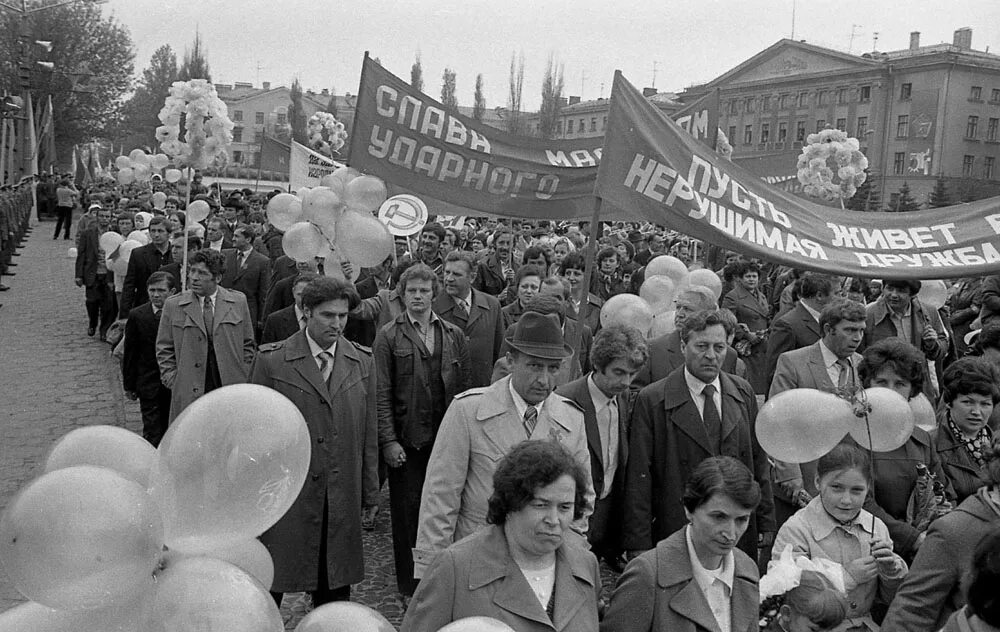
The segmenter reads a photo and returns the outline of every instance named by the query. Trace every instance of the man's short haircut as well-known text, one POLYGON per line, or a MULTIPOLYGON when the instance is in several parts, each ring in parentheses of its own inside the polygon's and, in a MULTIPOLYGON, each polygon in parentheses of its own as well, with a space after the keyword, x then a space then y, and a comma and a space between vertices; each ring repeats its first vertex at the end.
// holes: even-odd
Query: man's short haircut
POLYGON ((566 254, 562 260, 560 268, 561 272, 564 272, 569 269, 574 269, 584 271, 586 266, 586 262, 584 256, 579 252, 575 251, 566 254))
POLYGON ((709 327, 717 325, 722 326, 725 330, 725 320, 718 310, 707 310, 697 312, 689 316, 680 326, 681 337, 684 342, 688 342, 692 333, 703 331, 709 327))
POLYGON ((150 275, 150 276, 147 280, 146 287, 148 288, 158 283, 165 282, 170 290, 176 289, 174 276, 168 272, 158 271, 150 275))
POLYGON ((220 252, 208 248, 203 248, 188 255, 189 267, 199 263, 205 264, 209 272, 214 276, 221 276, 225 271, 225 256, 220 252))
POLYGON ((514 234, 511 228, 501 225, 492 233, 492 241, 494 245, 501 235, 508 234, 513 238, 514 234))
POLYGON ((564 301, 570 299, 572 291, 568 284, 561 278, 557 276, 549 276, 543 280, 541 286, 544 287, 559 287, 561 295, 564 301))
POLYGON ((209 218, 206 222, 206 227, 209 229, 212 223, 216 223, 219 227, 220 231, 225 225, 225 221, 222 217, 217 215, 213 215, 213 216, 209 218))
POLYGON ((417 261, 413 259, 405 258, 399 261, 393 269, 391 273, 392 285, 393 287, 397 286, 402 275, 409 267, 416 265, 417 261))
POLYGON ((472 253, 463 250, 453 249, 448 254, 445 259, 445 263, 460 261, 465 263, 469 269, 470 277, 475 277, 477 269, 477 263, 475 257, 472 253))
POLYGON ((302 309, 313 309, 326 302, 334 300, 347 300, 349 309, 354 310, 360 303, 360 298, 353 284, 343 280, 317 275, 305 288, 302 295, 302 309))
POLYGON ((248 224, 254 223, 265 224, 266 220, 265 215, 259 211, 255 211, 248 214, 247 221, 248 224))
POLYGON ((819 323, 821 332, 825 335, 826 331, 826 326, 829 325, 831 329, 836 327, 841 321, 861 322, 865 322, 866 318, 866 311, 865 306, 860 303, 844 298, 839 298, 832 301, 824 307, 820 314, 819 323))
POLYGON ((149 220, 147 226, 146 225, 147 230, 155 226, 159 225, 163 226, 165 230, 169 230, 166 224, 166 218, 158 216, 155 216, 149 220))
POLYGON ((890 288, 905 289, 909 290, 910 295, 914 296, 920 291, 922 284, 920 280, 891 278, 887 278, 883 280, 883 287, 886 289, 890 288))
POLYGON ((425 264, 421 263, 417 263, 408 267, 401 275, 397 283, 398 293, 401 298, 405 295, 407 285, 411 281, 430 281, 432 285, 432 294, 437 295, 439 288, 440 280, 433 270, 425 264))
POLYGON ((550 262, 545 249, 540 246, 536 245, 534 246, 530 246, 523 252, 521 264, 525 264, 530 260, 541 257, 546 261, 546 268, 550 262))
POLYGON ((536 440, 521 442, 508 452, 498 465, 493 477, 493 491, 488 502, 487 522, 496 525, 503 525, 510 514, 520 511, 531 503, 539 489, 551 485, 564 476, 570 476, 575 484, 573 519, 579 520, 588 508, 585 496, 587 489, 587 474, 577 460, 559 442, 536 440))
POLYGON ((534 276, 539 277, 539 283, 541 286, 541 282, 544 277, 544 273, 538 266, 527 264, 519 267, 515 275, 514 290, 515 290, 519 287, 521 282, 525 277, 534 276))
POLYGON ((899 338, 892 337, 881 340, 865 349, 862 360, 858 367, 858 373, 864 387, 870 387, 871 383, 884 368, 889 368, 900 377, 911 383, 910 398, 923 390, 926 368, 926 361, 922 352, 912 345, 899 338))
POLYGON ((686 483, 682 498, 682 505, 691 513, 718 494, 728 497, 738 505, 745 509, 756 509, 761 497, 760 487, 745 464, 735 458, 728 456, 708 457, 699 463, 691 473, 686 483))
POLYGON ((644 337, 638 329, 622 325, 613 325, 602 329, 594 336, 590 356, 591 363, 597 370, 603 372, 613 361, 624 358, 635 371, 639 369, 648 361, 648 347, 644 337))
POLYGON ((806 272, 799 277, 798 293, 801 298, 811 299, 820 296, 830 295, 833 291, 835 281, 831 276, 814 272, 806 272))
POLYGON ((430 233, 434 235, 438 238, 439 243, 443 242, 445 238, 446 230, 440 223, 434 222, 430 222, 425 225, 423 229, 423 233, 430 233))
POLYGON ((256 235, 255 231, 248 224, 240 223, 239 222, 233 231, 234 235, 238 232, 242 234, 246 238, 252 242, 256 235))
POLYGON ((726 331, 727 338, 734 335, 739 323, 735 314, 730 310, 726 308, 719 308, 717 311, 722 321, 726 331))
POLYGON ((694 285, 683 289, 677 294, 677 298, 684 297, 688 297, 699 311, 714 310, 718 307, 715 295, 710 288, 698 285, 694 285))
POLYGON ((301 284, 307 284, 320 276, 316 273, 312 272, 301 272, 296 275, 295 279, 292 283, 292 288, 293 288, 301 284))

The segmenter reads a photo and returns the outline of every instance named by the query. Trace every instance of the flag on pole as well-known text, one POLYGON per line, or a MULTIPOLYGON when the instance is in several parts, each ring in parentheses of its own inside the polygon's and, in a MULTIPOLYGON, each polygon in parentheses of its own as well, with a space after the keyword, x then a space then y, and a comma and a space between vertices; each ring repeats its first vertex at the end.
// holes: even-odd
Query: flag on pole
POLYGON ((74 172, 74 182, 76 187, 80 188, 86 185, 90 180, 86 164, 83 158, 79 146, 74 146, 74 163, 75 167, 74 172))
POLYGON ((260 164, 260 169, 266 171, 279 172, 288 175, 290 167, 289 162, 291 150, 290 146, 268 136, 264 136, 261 143, 260 164))
POLYGON ((90 143, 88 146, 88 150, 87 173, 90 181, 96 181, 98 168, 99 168, 97 156, 98 146, 94 143, 90 143))
MULTIPOLYGON (((37 142, 32 97, 29 91, 25 91, 26 113, 26 129, 24 164, 23 176, 38 176, 38 161, 37 142)), ((32 207, 29 222, 32 227, 38 224, 38 213, 37 200, 34 194, 35 188, 35 183, 33 178, 31 184, 32 193, 31 198, 32 207)))
POLYGON ((51 95, 47 101, 40 118, 38 129, 36 150, 38 157, 38 170, 41 172, 51 172, 56 161, 53 117, 51 95))

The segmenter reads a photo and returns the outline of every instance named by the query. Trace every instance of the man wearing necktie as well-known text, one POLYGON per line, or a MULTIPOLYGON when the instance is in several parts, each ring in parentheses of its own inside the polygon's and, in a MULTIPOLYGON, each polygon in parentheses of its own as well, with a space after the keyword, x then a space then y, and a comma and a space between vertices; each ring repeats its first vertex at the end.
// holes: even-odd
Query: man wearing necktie
POLYGON ((226 271, 223 276, 221 283, 223 287, 243 293, 246 298, 256 333, 260 334, 268 288, 270 273, 270 260, 253 249, 254 232, 246 224, 238 224, 233 234, 234 249, 224 250, 226 271))
POLYGON ((529 311, 522 316, 508 339, 511 374, 484 388, 473 388, 456 396, 444 415, 430 455, 423 487, 414 559, 414 576, 419 579, 438 553, 486 525, 488 502, 493 490, 492 482, 497 463, 515 446, 526 439, 559 441, 586 470, 588 483, 586 517, 573 527, 580 532, 586 531, 586 521, 591 513, 595 496, 590 476, 591 468, 583 411, 573 402, 553 391, 563 362, 573 355, 573 349, 565 344, 557 318, 529 311))
POLYGON ((253 368, 251 382, 277 390, 295 404, 306 421, 312 442, 309 473, 296 501, 277 523, 260 537, 273 558, 275 573, 271 591, 279 605, 284 592, 310 591, 316 607, 331 601, 350 600, 351 585, 364 578, 362 519, 373 514, 379 499, 375 366, 371 351, 342 337, 349 311, 361 302, 350 282, 316 276, 304 287, 301 302, 307 321, 306 328, 279 342, 262 345, 253 368))
POLYGON ((267 316, 263 328, 261 339, 261 344, 283 341, 306 326, 306 319, 302 306, 302 296, 304 289, 310 281, 318 277, 315 273, 305 272, 297 274, 292 287, 292 292, 294 303, 267 316))
POLYGON ((702 460, 714 456, 731 456, 741 461, 752 472, 761 489, 761 500, 739 547, 754 559, 758 557, 758 545, 769 547, 775 530, 768 458, 760 446, 753 429, 758 409, 754 391, 745 379, 720 371, 727 350, 727 337, 723 317, 717 310, 691 314, 681 326, 682 352, 686 362, 666 377, 640 390, 632 415, 625 486, 623 547, 633 556, 649 549, 688 523, 681 503, 684 486, 691 473, 702 460))
POLYGON ((191 288, 166 300, 158 331, 156 351, 162 383, 172 391, 170 414, 171 422, 192 402, 203 394, 221 386, 246 382, 255 352, 254 329, 246 299, 242 293, 225 289, 219 285, 224 271, 224 254, 204 248, 189 257, 188 277, 191 288))
MULTIPOLYGON (((831 393, 839 393, 849 397, 860 387, 857 371, 862 356, 856 351, 864 338, 866 323, 865 305, 846 299, 835 299, 823 308, 818 321, 822 336, 818 341, 808 346, 782 353, 778 358, 769 393, 769 399, 784 391, 799 388, 809 388, 831 393)), ((816 492, 815 483, 815 462, 798 464, 775 461, 774 470, 776 519, 779 526, 800 508, 805 506, 816 492)))

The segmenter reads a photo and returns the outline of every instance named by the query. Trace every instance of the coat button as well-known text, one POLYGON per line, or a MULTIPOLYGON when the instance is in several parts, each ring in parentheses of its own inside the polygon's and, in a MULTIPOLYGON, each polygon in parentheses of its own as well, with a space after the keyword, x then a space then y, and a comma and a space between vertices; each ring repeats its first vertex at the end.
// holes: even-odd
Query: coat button
POLYGON ((199 368, 201 367, 201 363, 195 363, 195 368, 199 368))
POLYGON ((311 478, 312 478, 313 481, 318 481, 320 477, 319 474, 312 474, 311 478))
POLYGON ((317 443, 323 443, 325 440, 325 438, 321 436, 317 438, 317 443))
POLYGON ((192 390, 192 392, 196 393, 199 392, 199 388, 195 387, 192 390))

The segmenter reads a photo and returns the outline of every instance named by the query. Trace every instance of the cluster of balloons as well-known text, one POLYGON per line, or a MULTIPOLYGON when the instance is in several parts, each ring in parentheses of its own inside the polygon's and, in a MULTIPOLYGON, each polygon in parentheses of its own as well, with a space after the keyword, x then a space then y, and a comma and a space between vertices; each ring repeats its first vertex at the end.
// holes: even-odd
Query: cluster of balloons
POLYGON ((292 402, 277 392, 258 385, 234 385, 218 389, 197 400, 179 415, 157 448, 127 430, 111 426, 87 426, 68 433, 54 446, 45 463, 44 473, 21 490, 0 518, 0 562, 20 593, 32 601, 0 614, 0 631, 91 632, 165 632, 169 630, 210 630, 214 632, 281 632, 282 618, 268 591, 275 571, 269 553, 256 538, 286 512, 301 491, 310 463, 310 437, 304 418, 292 402))
POLYGON ((650 260, 645 269, 644 281, 637 296, 632 294, 620 294, 612 297, 603 305, 600 316, 602 326, 618 324, 636 327, 651 339, 674 331, 674 298, 682 289, 692 286, 704 286, 712 291, 717 301, 721 297, 722 281, 713 271, 706 269, 688 270, 686 265, 678 258, 668 255, 660 255, 650 260))
POLYGON ((149 242, 149 236, 141 230, 135 230, 126 237, 116 232, 110 231, 103 233, 99 238, 99 246, 105 254, 105 263, 107 268, 116 274, 123 275, 127 273, 129 261, 133 250, 149 242))
POLYGON ((781 393, 770 399, 761 407, 756 420, 756 433, 761 446, 772 458, 791 463, 802 463, 816 460, 830 451, 848 434, 864 448, 879 452, 890 451, 904 444, 914 430, 914 413, 904 398, 891 389, 874 387, 863 391, 858 402, 851 402, 836 395, 814 389, 792 389, 781 393))
POLYGON ((342 276, 340 261, 350 261, 356 274, 361 268, 377 266, 394 252, 393 237, 384 224, 372 215, 387 198, 385 182, 375 177, 361 175, 350 167, 340 167, 334 172, 323 177, 319 187, 299 190, 297 195, 287 193, 279 194, 270 200, 267 209, 268 220, 276 228, 284 232, 282 244, 285 254, 297 261, 310 261, 317 257, 326 258, 325 273, 337 277, 342 276))
MULTIPOLYGON (((350 602, 334 602, 322 606, 312 611, 304 617, 296 627, 294 632, 396 632, 392 624, 377 612, 363 605, 350 602)), ((512 628, 504 623, 490 617, 475 616, 456 620, 446 625, 436 632, 515 632, 512 628)))
POLYGON ((141 149, 133 149, 127 156, 120 156, 116 158, 115 165, 119 169, 117 177, 119 183, 125 185, 135 182, 144 182, 149 180, 153 173, 158 173, 169 165, 170 159, 166 154, 147 154, 141 149))

